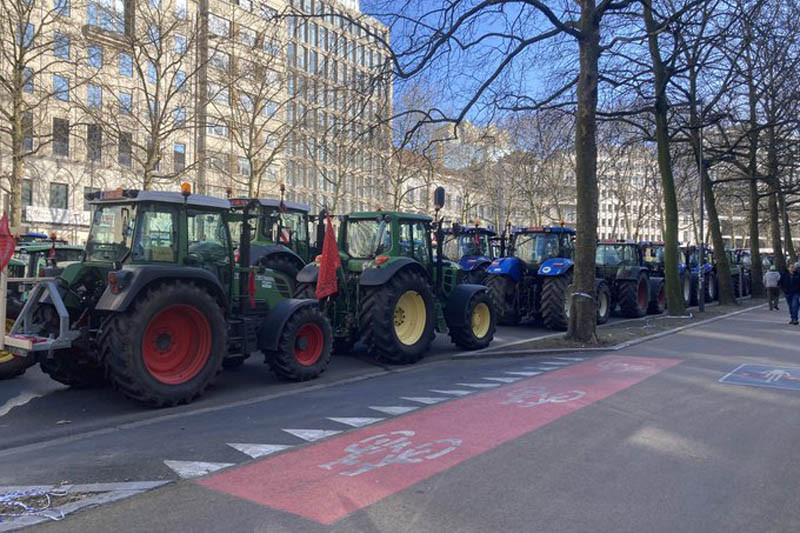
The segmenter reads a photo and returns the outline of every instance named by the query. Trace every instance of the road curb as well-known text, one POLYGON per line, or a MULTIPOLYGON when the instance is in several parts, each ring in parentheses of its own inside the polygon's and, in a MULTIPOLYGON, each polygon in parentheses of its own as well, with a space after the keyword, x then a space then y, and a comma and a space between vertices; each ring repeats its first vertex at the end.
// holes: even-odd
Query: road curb
MULTIPOLYGON (((768 303, 764 303, 715 317, 709 318, 695 323, 689 324, 643 337, 631 340, 612 346, 577 348, 563 348, 493 351, 488 349, 478 352, 464 352, 452 355, 450 359, 480 359, 526 357, 525 356, 570 353, 615 352, 652 340, 681 332, 685 330, 711 323, 765 307, 768 303)), ((564 334, 558 333, 522 342, 529 342, 564 334)), ((668 317, 672 318, 687 318, 685 317, 668 317)))

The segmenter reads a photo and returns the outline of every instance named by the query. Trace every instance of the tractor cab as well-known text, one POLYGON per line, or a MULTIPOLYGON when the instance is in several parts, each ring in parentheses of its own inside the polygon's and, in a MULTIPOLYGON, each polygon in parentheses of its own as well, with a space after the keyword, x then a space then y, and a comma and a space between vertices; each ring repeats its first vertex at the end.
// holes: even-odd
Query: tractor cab
POLYGON ((491 244, 491 239, 496 236, 496 232, 491 229, 478 226, 465 226, 454 224, 443 231, 443 252, 444 258, 457 264, 466 280, 472 283, 480 283, 485 275, 486 269, 495 256, 491 244))
POLYGON ((664 251, 657 243, 649 246, 642 243, 624 240, 602 240, 597 242, 596 253, 596 261, 597 277, 603 279, 610 286, 612 301, 612 310, 618 306, 623 316, 630 318, 643 316, 647 314, 659 314, 664 311, 666 302, 663 276, 658 271, 659 250, 664 251))
POLYGON ((643 241, 638 244, 641 249, 644 264, 648 269, 652 276, 657 276, 664 277, 665 264, 664 255, 664 242, 659 242, 643 241))
POLYGON ((432 218, 425 215, 395 212, 377 211, 375 212, 358 212, 345 216, 340 227, 339 248, 345 258, 347 270, 351 272, 359 272, 371 267, 378 268, 396 258, 408 258, 427 266, 431 265, 433 260, 432 252, 431 231, 432 218))
POLYGON ((574 249, 574 241, 575 231, 571 228, 556 226, 554 227, 539 227, 519 228, 512 230, 511 240, 509 246, 510 255, 524 261, 532 270, 537 270, 547 262, 551 260, 572 260, 574 249))

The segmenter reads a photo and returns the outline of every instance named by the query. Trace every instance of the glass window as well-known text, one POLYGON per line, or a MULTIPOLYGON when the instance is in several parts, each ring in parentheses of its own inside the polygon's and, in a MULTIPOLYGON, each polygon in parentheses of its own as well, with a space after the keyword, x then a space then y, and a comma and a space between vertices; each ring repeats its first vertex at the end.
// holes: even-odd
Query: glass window
POLYGON ((147 79, 149 83, 154 84, 157 82, 158 76, 157 68, 155 62, 149 61, 147 65, 147 79))
POLYGON ((178 34, 174 35, 174 50, 176 54, 185 54, 187 51, 187 40, 185 36, 178 34))
POLYGON ((131 55, 123 52, 120 52, 118 56, 119 74, 126 77, 132 77, 133 73, 133 63, 131 55))
POLYGON ((228 129, 226 124, 220 120, 209 119, 209 121, 207 124, 207 134, 227 138, 228 134, 228 129))
POLYGON ((128 114, 132 113, 132 94, 128 92, 120 92, 118 95, 119 108, 120 112, 124 114, 128 114))
POLYGON ((238 157, 238 172, 240 175, 249 177, 251 174, 251 167, 249 159, 245 157, 238 157))
POLYGON ((87 86, 87 102, 89 106, 94 108, 98 108, 102 107, 102 89, 98 84, 89 83, 87 86))
POLYGON ((237 5, 248 11, 252 11, 252 0, 235 0, 237 5))
POLYGON ((101 68, 103 64, 103 48, 98 45, 90 45, 87 50, 87 62, 90 67, 97 68, 101 68))
POLYGON ((239 26, 239 39, 241 43, 247 46, 251 47, 255 47, 257 38, 255 31, 249 28, 243 26, 239 26))
POLYGON ((228 37, 230 32, 230 22, 226 19, 218 16, 210 12, 209 17, 209 30, 212 34, 223 37, 228 37))
POLYGON ((70 16, 70 0, 54 0, 54 8, 55 13, 61 16, 70 16))
POLYGON ((135 261, 158 262, 172 262, 176 261, 177 252, 175 242, 176 214, 174 210, 159 206, 149 206, 140 209, 139 219, 136 225, 136 233, 131 251, 131 258, 135 261))
POLYGON ((348 219, 346 229, 346 249, 348 254, 355 258, 371 258, 378 254, 390 252, 392 243, 391 234, 391 223, 385 220, 367 219, 348 219))
POLYGON ((429 236, 427 225, 420 221, 400 221, 400 230, 399 251, 400 255, 414 258, 419 261, 425 263, 430 261, 430 249, 428 244, 429 236))
POLYGON ((33 43, 35 28, 32 24, 28 23, 19 23, 18 32, 17 43, 24 48, 29 48, 33 43))
POLYGON ((29 67, 24 67, 23 72, 23 92, 28 93, 33 93, 34 89, 34 79, 33 70, 29 67))
POLYGON ((33 140, 34 135, 33 124, 33 113, 30 111, 25 111, 22 115, 23 144, 23 149, 27 152, 32 151, 34 147, 33 140))
POLYGON ((53 118, 52 128, 53 140, 53 154, 57 156, 63 156, 68 157, 70 150, 70 137, 69 133, 70 128, 70 124, 68 119, 53 118))
POLYGON ((135 216, 135 207, 131 205, 101 205, 96 207, 92 218, 92 222, 86 244, 86 257, 88 261, 117 261, 122 259, 127 253, 129 249, 128 241, 133 232, 135 216))
POLYGON ((118 163, 123 166, 131 167, 132 161, 132 134, 127 132, 122 132, 119 134, 118 145, 118 163))
POLYGON ((204 266, 221 265, 226 264, 230 261, 230 249, 227 225, 221 212, 213 212, 190 210, 187 213, 188 245, 188 258, 204 266))
POLYGON ((219 50, 215 50, 210 53, 209 61, 210 65, 221 70, 226 71, 228 70, 230 63, 230 55, 227 53, 219 50))
POLYGON ((182 91, 186 89, 186 75, 184 71, 178 70, 175 74, 174 80, 175 86, 178 91, 182 91))
POLYGON ((531 263, 538 264, 548 259, 560 256, 559 243, 559 235, 554 233, 532 233, 528 234, 520 234, 516 236, 514 244, 514 256, 531 263))
POLYGON ((70 38, 66 35, 60 32, 56 32, 54 36, 53 47, 54 56, 64 59, 70 59, 70 38))
POLYGON ((173 112, 173 119, 176 127, 182 127, 186 125, 186 119, 187 113, 185 107, 177 107, 173 112))
POLYGON ((50 183, 49 208, 68 209, 68 185, 63 183, 50 183))
POLYGON ((29 179, 22 179, 22 204, 25 206, 29 206, 33 205, 33 181, 29 179))
POLYGON ((55 74, 54 73, 53 78, 53 92, 56 99, 63 101, 69 101, 69 80, 67 77, 55 74))
POLYGON ((175 0, 175 14, 178 19, 184 20, 188 18, 187 0, 175 0))
POLYGON ((87 158, 89 161, 96 162, 100 161, 102 157, 102 127, 97 124, 87 124, 87 158))
POLYGON ((208 95, 211 100, 217 104, 228 106, 229 102, 229 92, 227 88, 213 82, 209 82, 208 87, 208 95))
POLYGON ((186 145, 182 143, 175 143, 173 147, 173 167, 175 172, 180 172, 184 170, 186 165, 186 145))

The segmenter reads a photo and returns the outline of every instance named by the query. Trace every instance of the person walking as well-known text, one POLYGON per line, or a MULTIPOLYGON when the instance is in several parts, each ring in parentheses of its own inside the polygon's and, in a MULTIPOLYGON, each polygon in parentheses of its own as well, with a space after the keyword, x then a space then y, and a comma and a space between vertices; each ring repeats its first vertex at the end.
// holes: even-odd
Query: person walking
POLYGON ((787 272, 782 273, 781 278, 781 287, 785 296, 790 315, 790 320, 789 324, 798 325, 798 312, 800 309, 800 263, 795 263, 790 265, 787 272))
POLYGON ((764 273, 763 280, 764 285, 767 290, 770 310, 779 310, 779 300, 781 280, 781 275, 777 270, 777 269, 773 264, 768 271, 764 273))

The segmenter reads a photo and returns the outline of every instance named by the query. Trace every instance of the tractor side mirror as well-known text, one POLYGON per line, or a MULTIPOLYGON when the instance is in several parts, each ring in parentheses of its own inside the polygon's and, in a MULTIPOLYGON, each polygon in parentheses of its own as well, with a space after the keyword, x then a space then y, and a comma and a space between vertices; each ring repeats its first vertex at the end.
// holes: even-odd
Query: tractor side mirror
POLYGON ((434 205, 437 210, 439 210, 443 208, 445 204, 445 187, 440 186, 435 189, 434 194, 434 205))

